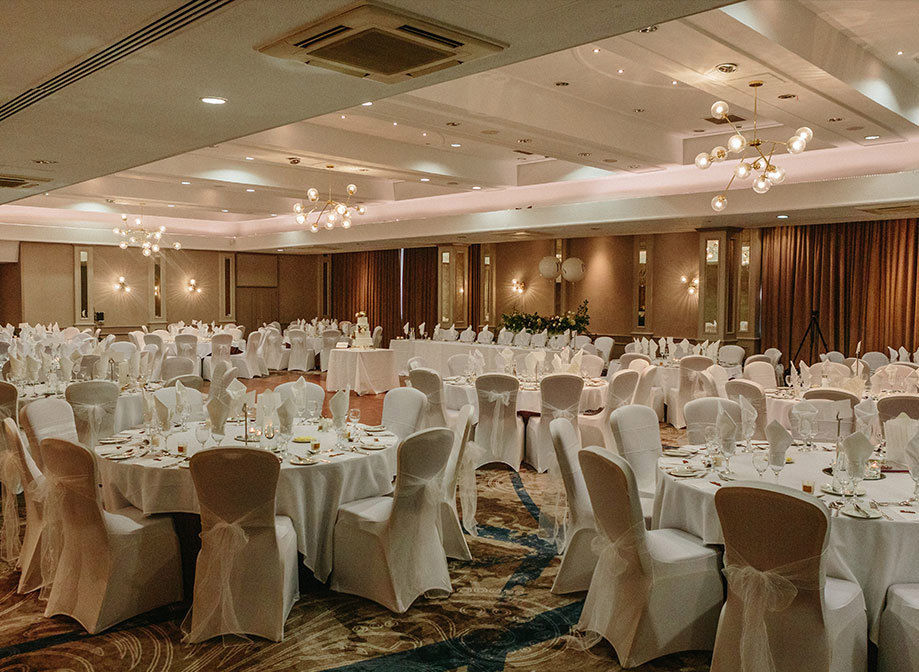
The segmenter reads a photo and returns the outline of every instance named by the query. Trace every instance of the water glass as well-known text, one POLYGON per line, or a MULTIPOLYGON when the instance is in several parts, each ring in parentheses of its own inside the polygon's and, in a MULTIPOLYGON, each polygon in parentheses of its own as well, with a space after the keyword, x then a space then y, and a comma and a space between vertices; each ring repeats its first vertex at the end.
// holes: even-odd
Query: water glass
POLYGON ((202 422, 195 426, 195 438, 198 442, 201 448, 204 448, 209 435, 209 429, 206 423, 202 422))
POLYGON ((351 423, 356 425, 360 422, 361 414, 361 410, 357 408, 350 408, 348 414, 349 419, 351 423))
POLYGON ((912 497, 910 499, 911 502, 919 502, 919 464, 911 464, 909 467, 909 473, 914 482, 914 489, 912 497))
POLYGON ((775 476, 775 482, 778 483, 780 473, 785 465, 785 457, 784 453, 770 454, 769 459, 769 465, 775 476))
POLYGON ((762 479, 765 472, 769 466, 769 455, 767 451, 755 451, 752 456, 752 462, 754 468, 758 474, 760 479, 762 479))

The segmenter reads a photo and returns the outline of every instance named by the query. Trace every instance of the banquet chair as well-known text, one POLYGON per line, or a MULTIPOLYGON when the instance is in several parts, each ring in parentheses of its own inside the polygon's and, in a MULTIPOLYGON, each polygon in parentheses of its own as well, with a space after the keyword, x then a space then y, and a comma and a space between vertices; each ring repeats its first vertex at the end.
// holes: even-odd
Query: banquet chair
POLYGON ((476 338, 476 342, 480 344, 491 344, 494 340, 494 333, 486 328, 479 332, 476 338))
POLYGON ((534 334, 533 335, 530 341, 530 347, 536 347, 543 348, 547 346, 548 338, 548 334, 546 329, 542 331, 534 334))
POLYGON ((878 369, 889 364, 890 361, 887 355, 878 351, 870 351, 863 354, 861 358, 870 368, 872 373, 878 369))
POLYGON ((174 337, 176 356, 186 358, 193 362, 198 362, 198 339, 197 335, 182 333, 174 337))
POLYGON ((19 399, 18 388, 14 385, 0 380, 0 420, 8 417, 13 419, 14 423, 18 422, 19 412, 19 399))
POLYGON ((204 381, 201 377, 193 374, 186 374, 182 375, 176 376, 165 381, 162 386, 164 388, 175 387, 177 382, 181 382, 183 386, 200 391, 203 386, 204 381))
POLYGON ((777 379, 783 379, 784 375, 784 367, 781 361, 782 357, 782 352, 776 348, 772 347, 765 350, 763 354, 771 360, 776 372, 777 379))
POLYGON ((378 349, 382 348, 383 340, 383 330, 381 326, 378 325, 374 327, 371 335, 373 346, 373 348, 378 349))
POLYGON ((711 666, 712 672, 735 672, 742 669, 767 669, 765 661, 759 658, 743 660, 746 653, 760 652, 765 656, 771 655, 776 670, 794 670, 798 672, 864 672, 867 668, 867 622, 865 600, 857 583, 825 576, 824 565, 831 523, 828 509, 814 497, 780 485, 727 483, 715 492, 714 500, 725 542, 724 572, 727 578, 727 598, 720 617, 711 666), (749 626, 751 613, 756 615, 757 629, 749 626), (772 595, 762 593, 766 586, 773 589, 772 595))
POLYGON ((407 367, 408 371, 417 368, 430 368, 427 363, 422 357, 418 356, 414 356, 407 360, 407 367))
POLYGON ((184 357, 175 356, 177 357, 167 357, 163 360, 160 371, 162 380, 168 380, 177 376, 184 375, 195 374, 195 367, 194 360, 184 357))
POLYGON ((614 439, 609 424, 609 415, 618 408, 630 404, 639 380, 640 374, 633 370, 626 369, 615 372, 609 379, 607 397, 603 408, 600 412, 592 414, 579 414, 578 419, 578 426, 581 433, 582 445, 596 445, 604 447, 608 450, 615 452, 616 448, 614 439))
POLYGON ((384 399, 381 424, 389 431, 393 433, 400 440, 417 431, 420 424, 426 400, 424 393, 416 389, 407 387, 401 387, 390 390, 385 394, 384 399))
POLYGON ((850 357, 845 359, 843 363, 852 371, 857 375, 862 376, 866 376, 866 374, 870 374, 870 368, 864 360, 853 357, 850 357))
MULTIPOLYGON (((317 402, 320 413, 321 413, 325 399, 325 390, 318 384, 304 381, 304 397, 302 401, 304 408, 309 401, 313 401, 317 402)), ((273 390, 282 395, 282 398, 286 398, 288 394, 293 394, 297 381, 292 381, 277 385, 273 390)))
POLYGON ((773 359, 769 356, 765 354, 755 354, 746 358, 745 364, 750 364, 756 362, 764 362, 773 365, 773 359))
POLYGON ((741 425, 742 415, 739 403, 730 399, 714 398, 700 398, 688 402, 684 408, 684 412, 687 428, 687 441, 693 445, 705 445, 705 428, 715 426, 719 410, 723 409, 737 426, 737 432, 734 437, 736 441, 741 439, 741 425))
POLYGON ((656 488, 657 460, 662 456, 662 447, 658 419, 653 410, 645 406, 629 405, 616 409, 610 416, 610 427, 618 452, 629 464, 635 477, 640 497, 640 505, 646 520, 650 520, 656 488))
POLYGON ((258 330, 253 330, 247 338, 245 351, 240 355, 231 354, 230 359, 232 366, 238 368, 240 378, 249 379, 261 376, 261 371, 258 352, 263 336, 258 330))
POLYGON ((730 376, 735 376, 741 373, 742 364, 746 353, 743 347, 738 345, 724 345, 719 348, 717 355, 717 364, 719 364, 727 370, 730 376))
POLYGON ((228 333, 214 334, 211 338, 211 353, 204 357, 202 365, 203 378, 207 380, 211 380, 211 374, 217 363, 223 361, 229 365, 231 361, 231 352, 233 340, 233 336, 228 333))
MULTIPOLYGON (((448 412, 443 402, 444 387, 442 379, 439 373, 432 369, 422 368, 417 368, 409 371, 409 379, 413 388, 424 394, 426 398, 418 427, 418 429, 426 429, 432 427, 448 427, 448 412)), ((455 417, 455 410, 450 413, 455 417)))
POLYGON ((576 350, 581 348, 585 345, 592 344, 592 340, 589 336, 583 335, 577 335, 573 340, 572 347, 576 350))
POLYGON ((287 369, 289 371, 311 371, 314 367, 315 355, 311 349, 307 348, 306 332, 298 328, 290 328, 287 333, 291 345, 287 369))
POLYGON ((919 583, 901 583, 889 586, 886 594, 885 605, 880 617, 877 647, 878 651, 877 672, 913 672, 919 668, 919 641, 916 636, 919 626, 919 583))
POLYGON ((462 376, 466 375, 471 371, 472 365, 472 357, 467 354, 456 354, 449 357, 447 363, 449 372, 451 376, 462 376))
POLYGON ((184 639, 188 643, 197 643, 219 635, 255 635, 274 641, 283 640, 285 620, 298 597, 298 563, 296 534, 290 517, 276 515, 276 492, 280 466, 276 457, 263 450, 248 448, 222 448, 197 452, 190 460, 190 470, 201 512, 201 548, 197 556, 193 602, 190 614, 190 627, 184 639))
POLYGON ((156 380, 160 379, 160 367, 165 355, 165 346, 163 338, 160 333, 149 333, 144 335, 144 346, 153 345, 157 348, 155 353, 152 374, 152 378, 156 380))
POLYGON ((711 377, 715 384, 717 394, 712 396, 725 396, 725 385, 730 378, 730 375, 724 367, 718 364, 714 364, 705 370, 705 373, 711 377))
MULTIPOLYGON (((188 403, 188 421, 195 422, 205 420, 207 416, 204 406, 203 395, 199 390, 192 388, 187 388, 185 392, 188 403)), ((153 396, 174 412, 177 406, 177 388, 174 386, 161 388, 153 392, 153 396)))
POLYGON ((526 347, 530 345, 531 339, 531 335, 525 328, 515 334, 513 338, 513 345, 516 347, 526 347))
POLYGON ((592 343, 587 343, 577 349, 584 353, 596 356, 600 356, 599 351, 592 343))
POLYGON ((269 351, 269 344, 268 346, 269 336, 273 330, 269 327, 263 327, 257 330, 261 335, 261 340, 258 346, 257 353, 257 357, 258 371, 261 377, 265 377, 269 375, 270 371, 268 367, 266 356, 269 351))
POLYGON ((603 360, 600 356, 591 354, 583 354, 581 361, 581 368, 580 372, 582 376, 594 378, 598 378, 602 376, 602 373, 604 364, 603 360))
POLYGON ((757 411, 757 415, 753 440, 766 440, 765 429, 768 422, 765 392, 761 385, 753 381, 741 379, 729 381, 725 384, 725 397, 739 403, 739 397, 743 397, 748 400, 753 407, 757 411))
POLYGON ((638 360, 642 360, 652 365, 652 361, 649 356, 642 353, 632 352, 626 352, 619 358, 620 369, 628 369, 633 361, 638 360))
POLYGON ((96 378, 98 367, 102 359, 100 355, 90 354, 85 354, 80 361, 80 367, 78 373, 77 372, 78 377, 84 380, 92 380, 96 378))
POLYGON ((464 343, 473 343, 475 339, 476 335, 474 329, 470 326, 469 326, 461 332, 459 336, 459 342, 464 343))
POLYGON ((135 345, 138 351, 142 350, 145 344, 144 336, 144 332, 140 330, 134 330, 129 332, 130 341, 135 345))
MULTIPOLYGON (((442 476, 442 490, 440 502, 440 526, 444 551, 447 557, 467 561, 473 559, 463 533, 463 529, 456 506, 457 493, 464 468, 464 462, 467 458, 466 451, 471 438, 474 407, 467 403, 458 411, 453 429, 453 442, 451 452, 442 476)), ((475 469, 467 469, 467 473, 471 472, 473 481, 469 496, 475 497, 475 469)), ((474 513, 464 510, 463 515, 470 515, 469 526, 474 529, 474 513)))
POLYGON ((775 389, 778 387, 774 367, 771 363, 763 361, 754 361, 746 364, 744 368, 743 377, 748 380, 755 382, 765 389, 775 389))
POLYGON ((41 442, 47 438, 57 438, 77 443, 79 439, 75 422, 73 409, 66 400, 58 398, 51 397, 43 399, 39 399, 24 406, 20 411, 19 420, 20 427, 25 433, 28 443, 28 448, 39 469, 43 470, 43 466, 38 448, 41 442))
MULTIPOLYGON (((624 370, 632 370, 640 373, 640 372, 649 367, 654 366, 644 359, 638 358, 639 359, 634 359, 629 362, 627 368, 626 366, 624 370)), ((623 370, 621 367, 620 370, 623 370)))
POLYGON ((108 350, 123 353, 123 360, 129 360, 138 351, 138 347, 132 341, 120 341, 113 343, 108 350))
POLYGON ((689 650, 710 650, 714 643, 723 596, 719 552, 704 544, 702 539, 678 529, 645 530, 635 476, 629 462, 617 455, 591 447, 580 451, 578 458, 590 499, 601 549, 577 628, 588 635, 597 633, 614 647, 622 667, 628 669, 670 653, 689 650))
POLYGON ((555 595, 588 590, 597 560, 597 556, 592 547, 596 534, 593 513, 578 459, 582 443, 575 428, 569 420, 560 417, 550 422, 550 433, 566 496, 568 511, 566 526, 566 542, 560 566, 551 590, 555 595))
POLYGON ((623 351, 625 353, 639 353, 640 345, 637 341, 633 340, 625 345, 623 351))
POLYGON ((25 531, 22 540, 17 565, 21 571, 17 589, 18 594, 25 594, 40 588, 42 584, 41 567, 41 539, 44 528, 43 509, 41 494, 44 488, 45 479, 32 457, 24 446, 21 433, 12 418, 5 418, 2 422, 6 450, 12 451, 16 459, 17 471, 22 488, 26 514, 25 531))
POLYGON ((631 403, 635 405, 641 405, 655 409, 660 419, 660 414, 656 407, 660 400, 660 390, 654 387, 658 367, 651 365, 639 371, 639 378, 631 403))
POLYGON ((848 390, 831 388, 817 388, 807 390, 802 394, 803 398, 810 401, 822 399, 833 401, 846 401, 850 403, 854 415, 854 408, 861 400, 858 396, 848 390))
POLYGON ((555 466, 555 453, 549 429, 551 420, 564 417, 573 423, 577 422, 580 402, 584 381, 580 376, 567 373, 560 373, 543 377, 540 383, 540 394, 541 400, 540 415, 532 417, 527 422, 525 438, 525 461, 541 473, 555 466))
POLYGON ((330 586, 332 590, 360 596, 372 600, 396 613, 404 613, 419 596, 433 592, 452 593, 447 561, 437 523, 440 513, 436 497, 428 496, 428 489, 439 487, 439 476, 446 466, 453 444, 453 432, 445 428, 433 428, 415 433, 404 439, 398 447, 397 474, 393 495, 368 498, 344 504, 339 508, 334 530, 334 561, 330 586))
POLYGON ((878 399, 877 404, 878 413, 881 424, 897 417, 902 413, 913 419, 919 419, 919 395, 913 394, 901 394, 897 395, 891 395, 878 399))
POLYGON ((915 392, 915 388, 907 390, 908 384, 906 383, 915 370, 898 362, 878 368, 873 374, 871 378, 872 389, 877 392, 890 390, 915 392))
POLYGON ((506 464, 518 472, 524 456, 525 438, 523 421, 516 412, 519 383, 517 378, 505 374, 491 373, 476 377, 475 383, 478 406, 478 422, 475 429, 475 444, 484 451, 477 461, 476 468, 495 462, 506 464))
POLYGON ((831 385, 851 376, 852 372, 846 365, 840 362, 825 361, 821 361, 810 367, 810 373, 812 384, 817 385, 821 385, 824 375, 831 385))
POLYGON ((322 342, 322 348, 320 352, 320 371, 328 371, 328 363, 331 351, 335 348, 337 343, 342 336, 342 332, 336 329, 327 329, 321 332, 322 342))
MULTIPOLYGON (((849 399, 809 398, 805 397, 805 401, 818 411, 813 419, 815 426, 815 434, 813 438, 817 441, 830 442, 847 437, 854 430, 854 411, 849 399)), ((796 439, 804 438, 798 413, 801 409, 801 403, 792 407, 789 413, 792 434, 796 439)))
POLYGON ((679 384, 677 388, 669 390, 666 401, 668 422, 678 429, 685 426, 682 410, 685 404, 697 396, 700 384, 698 374, 714 364, 711 358, 699 355, 688 355, 681 358, 679 362, 679 384))
POLYGON ((269 371, 274 371, 287 370, 289 365, 290 351, 283 347, 281 331, 272 328, 267 330, 263 346, 265 363, 269 371))
POLYGON ((353 323, 349 321, 341 321, 338 326, 338 330, 340 331, 339 337, 352 337, 352 331, 353 323))
POLYGON ((110 437, 115 433, 115 417, 120 388, 115 382, 97 380, 73 383, 67 386, 64 396, 72 408, 79 442, 90 450, 94 449, 98 439, 110 437))
POLYGON ((40 450, 49 492, 43 513, 46 527, 42 537, 42 546, 58 538, 51 576, 44 577, 51 583, 44 616, 66 615, 76 620, 89 634, 95 634, 136 615, 182 599, 182 577, 178 539, 169 516, 144 516, 140 510, 128 507, 114 511, 103 511, 100 499, 94 455, 81 446, 65 440, 51 438, 41 441, 40 450))
POLYGON ((836 363, 843 363, 845 359, 845 355, 838 351, 833 350, 826 353, 820 355, 820 361, 828 361, 836 363))

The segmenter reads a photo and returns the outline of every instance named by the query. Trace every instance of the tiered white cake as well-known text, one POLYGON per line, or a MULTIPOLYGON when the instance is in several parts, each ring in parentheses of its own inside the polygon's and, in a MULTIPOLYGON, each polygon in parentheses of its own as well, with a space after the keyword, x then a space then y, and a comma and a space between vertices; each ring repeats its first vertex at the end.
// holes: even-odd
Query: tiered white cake
POLYGON ((373 343, 369 326, 368 319, 365 314, 358 314, 356 324, 352 347, 359 348, 373 348, 373 343))

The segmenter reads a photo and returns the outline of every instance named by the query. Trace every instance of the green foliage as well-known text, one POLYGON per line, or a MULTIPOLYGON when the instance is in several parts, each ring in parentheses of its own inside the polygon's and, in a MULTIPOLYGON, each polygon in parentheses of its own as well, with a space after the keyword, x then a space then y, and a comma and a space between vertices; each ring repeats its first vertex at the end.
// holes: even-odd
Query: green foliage
POLYGON ((521 313, 516 310, 502 315, 502 322, 504 327, 513 332, 519 332, 526 328, 531 334, 547 330, 549 335, 555 335, 570 330, 580 333, 585 333, 590 321, 588 310, 588 302, 586 298, 575 311, 569 311, 564 315, 557 315, 549 317, 541 316, 537 313, 521 313))

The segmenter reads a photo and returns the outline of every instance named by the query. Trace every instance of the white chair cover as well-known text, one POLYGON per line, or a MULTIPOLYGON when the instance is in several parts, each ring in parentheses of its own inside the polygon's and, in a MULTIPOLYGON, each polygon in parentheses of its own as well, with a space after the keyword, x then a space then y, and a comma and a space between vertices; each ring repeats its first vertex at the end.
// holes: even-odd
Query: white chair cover
POLYGON ((526 427, 525 460, 539 472, 544 472, 557 466, 552 440, 549 431, 549 425, 553 419, 564 418, 576 425, 581 394, 583 389, 583 380, 580 376, 569 374, 555 374, 544 377, 540 382, 541 401, 540 416, 530 418, 526 427))
MULTIPOLYGON (((36 495, 44 490, 44 478, 31 456, 25 448, 22 435, 12 418, 7 418, 2 421, 4 439, 8 451, 17 457, 18 476, 24 495, 26 514, 25 531, 18 554, 18 565, 21 571, 17 592, 23 594, 39 589, 42 583, 41 570, 41 535, 44 528, 43 509, 36 495)), ((16 529, 14 537, 19 542, 19 519, 17 510, 15 518, 16 529)), ((12 530, 7 531, 7 513, 4 509, 4 534, 12 534, 12 530)), ((4 547, 12 542, 5 538, 4 547)), ((4 508, 8 504, 4 500, 4 508)))
POLYGON ((98 439, 109 437, 115 432, 114 422, 119 392, 117 384, 107 381, 88 381, 70 384, 66 389, 65 396, 72 409, 78 436, 81 443, 92 451, 96 446, 98 439))
POLYGON ((476 342, 480 344, 491 344, 494 340, 494 333, 490 331, 486 328, 481 331, 476 338, 476 342))
POLYGON ((409 371, 409 379, 413 388, 423 393, 426 399, 420 422, 419 429, 424 429, 432 427, 448 427, 443 398, 443 382, 438 372, 432 369, 416 368, 409 371))
POLYGON ((20 413, 20 426, 23 430, 28 440, 28 448, 37 466, 41 470, 43 466, 38 448, 41 442, 47 438, 56 438, 75 443, 79 442, 72 406, 63 399, 55 398, 46 398, 37 400, 25 406, 20 413))
POLYGON ((611 451, 616 451, 615 441, 609 423, 609 416, 616 409, 631 403, 640 375, 637 371, 627 369, 617 371, 610 377, 606 402, 603 408, 599 413, 578 415, 578 423, 581 433, 581 437, 583 445, 597 445, 602 446, 611 451))
POLYGON ((513 345, 517 347, 526 347, 530 345, 531 335, 525 328, 515 334, 513 340, 513 345))
POLYGON ((364 499, 340 507, 334 533, 334 565, 331 577, 331 589, 361 596, 374 601, 397 613, 404 613, 421 594, 452 592, 446 557, 441 539, 438 487, 441 483, 439 477, 449 458, 454 438, 451 429, 433 428, 416 433, 406 438, 399 447, 397 476, 393 496, 364 499))
POLYGON ((710 427, 717 427, 718 416, 720 411, 726 412, 738 429, 731 440, 739 440, 741 436, 742 415, 739 403, 733 400, 717 398, 700 398, 688 402, 684 408, 684 415, 687 427, 687 438, 690 444, 701 445, 705 444, 705 428, 710 427))
POLYGON ((228 333, 221 333, 219 334, 214 334, 211 339, 211 352, 209 357, 205 358, 203 368, 204 378, 209 380, 213 379, 213 372, 218 363, 224 362, 228 368, 231 364, 231 351, 233 340, 233 336, 228 333))
POLYGON ((314 361, 315 356, 312 350, 307 348, 306 333, 301 329, 289 329, 288 336, 291 346, 288 367, 288 371, 310 371, 314 366, 314 361))
POLYGON ((695 398, 701 396, 701 380, 697 374, 704 371, 715 363, 711 358, 700 355, 689 355, 681 358, 679 364, 680 379, 678 388, 670 390, 667 401, 668 420, 675 428, 681 428, 685 426, 682 410, 685 404, 695 398))
POLYGON ((175 340, 176 356, 187 358, 194 363, 198 362, 198 339, 197 335, 189 334, 182 334, 175 336, 175 340))
POLYGON ((262 348, 262 352, 267 368, 272 371, 285 370, 288 368, 290 354, 283 346, 283 340, 280 330, 271 328, 266 331, 262 348))
POLYGON ((195 360, 184 357, 166 357, 162 362, 160 372, 160 378, 163 380, 168 380, 178 376, 193 374, 195 373, 195 360))
POLYGON ((420 425, 426 400, 425 394, 413 388, 404 387, 391 389, 385 394, 382 415, 382 424, 401 440, 416 432, 420 425))
POLYGON ((739 402, 740 397, 747 399, 756 411, 757 415, 753 440, 766 440, 765 427, 767 423, 767 412, 765 392, 761 385, 751 380, 736 379, 725 383, 725 396, 729 399, 739 402))
POLYGON ((660 438, 660 430, 657 417, 653 410, 640 405, 629 405, 617 409, 610 415, 610 426, 619 454, 627 460, 634 474, 638 489, 642 497, 653 497, 656 487, 657 462, 662 454, 662 446, 660 438))
POLYGON ((475 477, 475 458, 471 453, 478 448, 470 441, 472 428, 473 405, 466 404, 459 410, 453 429, 454 438, 453 446, 442 476, 441 500, 440 505, 441 523, 444 551, 448 557, 463 560, 471 560, 472 556, 463 534, 463 526, 475 537, 477 533, 475 519, 477 500, 475 477), (461 525, 456 507, 457 493, 459 489, 464 523, 461 525))
POLYGON ((452 376, 462 376, 470 374, 472 370, 472 356, 465 354, 456 354, 449 357, 447 363, 449 374, 452 376))
POLYGON ((262 341, 262 334, 258 331, 252 331, 247 338, 245 350, 242 355, 231 355, 231 365, 239 369, 239 377, 247 379, 262 376, 261 372, 259 351, 262 341))
POLYGON ((321 333, 322 341, 322 348, 320 352, 320 371, 328 371, 328 363, 331 350, 334 349, 337 342, 342 337, 342 333, 336 329, 326 329, 321 333))
POLYGON ((475 384, 478 403, 478 423, 475 430, 475 442, 482 452, 475 467, 495 462, 503 463, 518 471, 524 455, 524 427, 522 419, 517 416, 516 408, 519 383, 515 377, 503 374, 485 374, 477 378, 475 384))
POLYGON ((746 379, 755 382, 765 389, 774 389, 778 386, 777 382, 775 369, 773 365, 769 363, 760 361, 756 361, 745 364, 743 376, 746 379))
POLYGON ((288 517, 275 515, 275 495, 279 471, 279 461, 268 452, 246 448, 223 448, 198 452, 191 458, 190 467, 201 511, 201 549, 197 558, 193 605, 184 625, 187 629, 184 641, 195 643, 220 635, 257 635, 275 641, 283 640, 284 622, 299 594, 296 538, 292 522, 288 517))

